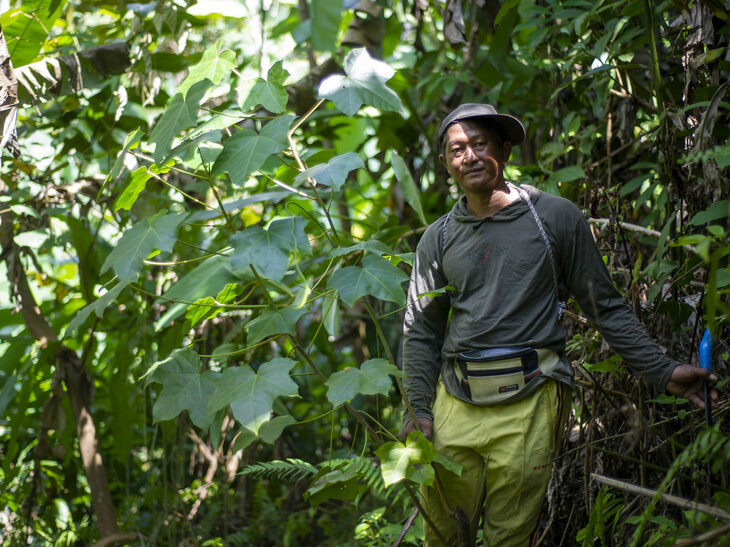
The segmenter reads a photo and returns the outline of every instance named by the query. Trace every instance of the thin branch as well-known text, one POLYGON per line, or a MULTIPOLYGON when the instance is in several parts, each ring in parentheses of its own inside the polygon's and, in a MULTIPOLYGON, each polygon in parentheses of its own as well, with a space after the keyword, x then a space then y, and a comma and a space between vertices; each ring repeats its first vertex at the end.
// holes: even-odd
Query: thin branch
POLYGON ((698 511, 722 519, 730 520, 730 512, 723 509, 685 499, 672 495, 658 492, 658 491, 642 487, 626 482, 601 475, 595 473, 591 473, 591 479, 608 486, 628 492, 632 494, 650 497, 657 497, 667 503, 674 505, 683 509, 698 511))

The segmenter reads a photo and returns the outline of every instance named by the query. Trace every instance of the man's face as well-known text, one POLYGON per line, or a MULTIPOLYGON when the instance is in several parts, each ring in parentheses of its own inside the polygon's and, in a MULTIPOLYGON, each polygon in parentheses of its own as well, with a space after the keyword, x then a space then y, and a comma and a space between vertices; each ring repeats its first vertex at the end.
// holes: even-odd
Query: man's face
POLYGON ((509 158, 511 151, 511 143, 506 142, 500 147, 493 131, 478 122, 467 120, 462 120, 450 126, 447 130, 444 137, 444 146, 440 158, 441 162, 463 191, 468 194, 485 193, 490 193, 505 183, 502 172, 503 165, 509 158))

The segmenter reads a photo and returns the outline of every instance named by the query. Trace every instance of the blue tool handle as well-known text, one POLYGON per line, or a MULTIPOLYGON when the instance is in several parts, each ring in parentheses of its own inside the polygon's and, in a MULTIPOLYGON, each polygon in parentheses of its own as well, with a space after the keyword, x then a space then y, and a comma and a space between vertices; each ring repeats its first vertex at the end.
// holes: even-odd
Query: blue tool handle
POLYGON ((711 353, 716 340, 709 329, 705 329, 704 333, 699 346, 699 359, 700 367, 711 372, 712 370, 712 360, 711 353))

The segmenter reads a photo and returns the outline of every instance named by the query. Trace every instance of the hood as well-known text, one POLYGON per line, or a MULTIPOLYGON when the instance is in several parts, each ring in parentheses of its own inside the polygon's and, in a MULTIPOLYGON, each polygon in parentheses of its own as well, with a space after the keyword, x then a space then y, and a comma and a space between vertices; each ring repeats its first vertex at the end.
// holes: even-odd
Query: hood
MULTIPOLYGON (((511 221, 528 212, 529 208, 526 202, 520 199, 501 209, 491 216, 487 218, 492 222, 500 222, 511 221)), ((462 195, 453 207, 451 216, 455 221, 467 224, 480 225, 486 220, 472 215, 468 210, 466 204, 466 196, 462 195)), ((537 202, 542 193, 540 190, 530 185, 520 185, 519 187, 527 192, 533 204, 537 202)), ((516 187, 513 183, 506 183, 511 186, 516 187)))

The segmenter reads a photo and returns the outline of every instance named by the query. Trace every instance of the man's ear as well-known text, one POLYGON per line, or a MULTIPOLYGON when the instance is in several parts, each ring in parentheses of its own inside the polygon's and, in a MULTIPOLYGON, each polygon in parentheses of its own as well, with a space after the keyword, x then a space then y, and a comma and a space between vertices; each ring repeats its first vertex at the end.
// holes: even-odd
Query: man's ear
POLYGON ((503 143, 502 150, 502 161, 503 163, 507 163, 511 155, 512 147, 512 143, 509 141, 507 141, 503 143))
POLYGON ((439 156, 439 160, 443 167, 447 169, 448 172, 448 167, 447 165, 443 154, 440 154, 439 156))

